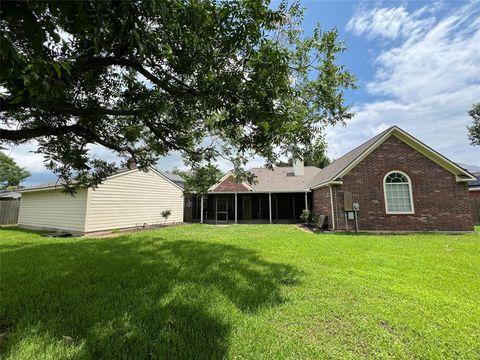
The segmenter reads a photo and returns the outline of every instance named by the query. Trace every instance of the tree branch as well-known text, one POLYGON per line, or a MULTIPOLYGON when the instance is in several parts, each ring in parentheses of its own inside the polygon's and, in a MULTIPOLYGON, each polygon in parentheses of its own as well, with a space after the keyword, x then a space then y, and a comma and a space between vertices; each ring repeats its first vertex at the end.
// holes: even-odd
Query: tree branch
POLYGON ((84 65, 88 67, 97 66, 105 66, 116 65, 130 68, 141 74, 146 78, 172 95, 181 95, 190 94, 195 96, 200 94, 198 91, 179 79, 167 73, 162 71, 165 76, 182 86, 183 90, 173 87, 167 82, 159 78, 142 66, 142 64, 136 61, 132 60, 113 57, 104 57, 98 58, 89 59, 88 63, 84 65))
POLYGON ((71 104, 62 104, 58 105, 50 104, 33 104, 26 102, 11 104, 8 102, 14 98, 10 97, 8 98, 0 98, 0 111, 5 111, 14 110, 22 108, 26 108, 35 107, 41 110, 51 111, 62 114, 68 114, 74 116, 106 115, 121 116, 125 116, 138 115, 140 111, 136 110, 118 109, 113 109, 101 107, 77 107, 71 104))
POLYGON ((0 140, 9 141, 23 141, 44 136, 61 135, 67 133, 81 130, 81 126, 78 124, 73 124, 71 125, 67 125, 55 127, 51 126, 44 125, 33 128, 24 128, 15 130, 5 129, 0 129, 0 140))
POLYGON ((63 105, 59 105, 53 106, 47 109, 49 110, 64 114, 69 114, 75 116, 103 115, 124 116, 130 116, 139 114, 139 110, 130 110, 112 109, 100 107, 94 107, 90 108, 88 107, 84 108, 80 108, 67 104, 63 105))
POLYGON ((78 133, 79 135, 86 136, 92 141, 99 144, 116 151, 120 153, 126 151, 133 155, 133 148, 119 146, 118 144, 103 139, 93 131, 77 123, 78 124, 66 125, 57 127, 44 125, 45 126, 38 126, 34 128, 24 128, 16 130, 4 129, 0 129, 0 140, 7 141, 24 141, 45 136, 56 136, 63 135, 67 133, 78 133))

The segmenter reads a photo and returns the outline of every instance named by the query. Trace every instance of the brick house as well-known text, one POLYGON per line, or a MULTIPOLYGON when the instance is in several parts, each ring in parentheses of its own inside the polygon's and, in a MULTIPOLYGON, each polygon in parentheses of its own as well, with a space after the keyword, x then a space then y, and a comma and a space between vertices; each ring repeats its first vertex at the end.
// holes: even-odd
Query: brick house
POLYGON ((198 219, 202 222, 297 222, 303 209, 311 209, 318 218, 325 218, 329 230, 393 231, 472 231, 473 224, 469 201, 468 181, 477 180, 472 174, 435 151, 398 127, 393 126, 364 143, 322 169, 314 167, 305 167, 300 162, 291 167, 278 167, 271 170, 260 168, 249 169, 256 177, 256 184, 237 183, 232 173, 228 173, 215 185, 211 187, 192 220, 198 219))

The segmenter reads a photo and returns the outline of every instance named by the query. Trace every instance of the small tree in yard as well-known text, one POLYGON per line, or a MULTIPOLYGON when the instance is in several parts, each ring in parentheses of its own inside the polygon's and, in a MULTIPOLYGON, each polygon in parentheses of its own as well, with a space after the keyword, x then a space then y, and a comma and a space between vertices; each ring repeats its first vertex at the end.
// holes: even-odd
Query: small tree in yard
POLYGON ((164 221, 164 225, 166 225, 166 223, 171 214, 171 210, 169 209, 167 209, 161 212, 161 216, 163 217, 165 222, 164 221))
POLYGON ((14 188, 19 187, 20 183, 26 178, 30 176, 30 173, 24 168, 19 167, 12 158, 0 151, 0 190, 14 188))

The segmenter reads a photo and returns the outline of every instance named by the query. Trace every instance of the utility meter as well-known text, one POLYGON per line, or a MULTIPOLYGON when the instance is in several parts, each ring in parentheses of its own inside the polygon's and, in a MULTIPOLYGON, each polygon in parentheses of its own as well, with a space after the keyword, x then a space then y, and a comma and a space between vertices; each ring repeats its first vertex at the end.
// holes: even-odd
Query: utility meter
POLYGON ((355 211, 359 211, 359 203, 353 203, 352 206, 352 210, 355 211))

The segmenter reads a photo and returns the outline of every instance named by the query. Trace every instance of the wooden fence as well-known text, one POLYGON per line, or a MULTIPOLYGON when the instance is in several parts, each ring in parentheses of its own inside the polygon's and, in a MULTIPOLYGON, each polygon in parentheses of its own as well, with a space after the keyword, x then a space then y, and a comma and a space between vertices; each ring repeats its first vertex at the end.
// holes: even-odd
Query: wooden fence
POLYGON ((480 199, 472 199, 470 200, 472 212, 474 221, 474 224, 479 225, 480 225, 480 199))
POLYGON ((0 225, 8 225, 17 224, 20 204, 20 199, 9 199, 7 200, 0 200, 0 225))

